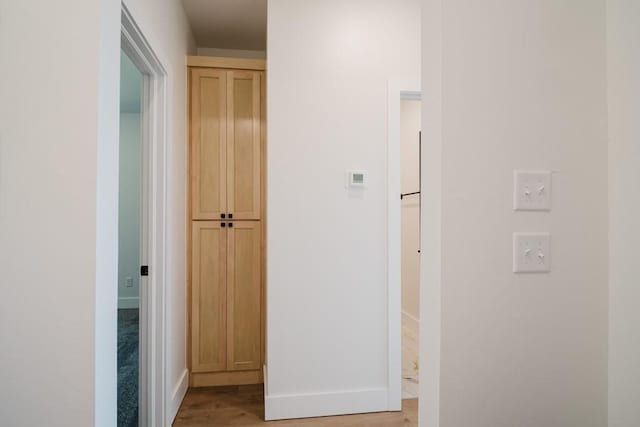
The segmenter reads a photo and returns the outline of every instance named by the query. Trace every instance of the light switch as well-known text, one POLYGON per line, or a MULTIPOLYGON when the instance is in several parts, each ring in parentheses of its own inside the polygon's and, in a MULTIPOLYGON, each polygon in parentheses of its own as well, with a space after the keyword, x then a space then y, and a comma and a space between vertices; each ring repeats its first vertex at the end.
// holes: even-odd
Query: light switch
POLYGON ((550 271, 551 252, 550 249, 550 234, 545 232, 529 233, 517 232, 513 234, 513 273, 545 273, 550 271))
POLYGON ((546 211, 551 209, 551 171, 514 171, 514 210, 523 210, 546 211))

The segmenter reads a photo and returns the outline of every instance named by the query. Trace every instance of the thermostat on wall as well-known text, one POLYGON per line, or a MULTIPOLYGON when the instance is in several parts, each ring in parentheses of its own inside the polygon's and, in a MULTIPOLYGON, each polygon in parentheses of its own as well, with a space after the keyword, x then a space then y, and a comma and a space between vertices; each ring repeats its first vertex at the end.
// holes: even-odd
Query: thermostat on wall
POLYGON ((347 173, 348 188, 365 188, 367 185, 367 172, 362 170, 348 170, 347 173))

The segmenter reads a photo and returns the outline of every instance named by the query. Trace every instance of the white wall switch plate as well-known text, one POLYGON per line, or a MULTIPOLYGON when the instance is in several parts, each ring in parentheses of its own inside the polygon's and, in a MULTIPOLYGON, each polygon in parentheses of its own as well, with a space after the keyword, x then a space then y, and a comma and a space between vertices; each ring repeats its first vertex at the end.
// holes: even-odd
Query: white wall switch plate
POLYGON ((133 278, 131 277, 126 277, 125 280, 125 287, 129 288, 132 287, 133 287, 133 278))
POLYGON ((514 210, 523 210, 546 211, 551 209, 551 171, 518 171, 517 169, 514 173, 514 210))
POLYGON ((513 234, 513 273, 545 273, 550 271, 551 254, 550 245, 550 234, 545 232, 530 233, 522 232, 517 232, 513 234))

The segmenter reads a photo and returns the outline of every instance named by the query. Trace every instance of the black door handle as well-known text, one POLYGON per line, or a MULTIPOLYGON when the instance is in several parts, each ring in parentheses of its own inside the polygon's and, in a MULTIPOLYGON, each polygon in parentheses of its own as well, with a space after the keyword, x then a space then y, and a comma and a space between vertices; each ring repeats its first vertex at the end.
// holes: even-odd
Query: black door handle
POLYGON ((228 224, 231 229, 233 227, 233 223, 230 223, 228 224))
POLYGON ((225 219, 226 216, 225 213, 221 213, 220 216, 222 219, 225 219))
POLYGON ((222 228, 226 227, 226 223, 222 222, 221 225, 221 227, 224 227, 222 228))
POLYGON ((231 213, 228 214, 229 219, 232 219, 233 218, 233 214, 231 213))

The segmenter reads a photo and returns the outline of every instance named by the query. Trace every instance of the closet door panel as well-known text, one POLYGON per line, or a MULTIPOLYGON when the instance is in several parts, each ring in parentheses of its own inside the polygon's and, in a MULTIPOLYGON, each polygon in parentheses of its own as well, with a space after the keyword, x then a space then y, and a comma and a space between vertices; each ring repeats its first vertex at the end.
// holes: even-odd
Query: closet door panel
POLYGON ((260 219, 261 193, 261 73, 248 71, 227 71, 227 106, 228 110, 227 123, 228 195, 228 212, 233 214, 233 219, 241 219, 254 220, 260 219))
POLYGON ((191 69, 191 145, 192 219, 220 219, 220 215, 227 212, 227 86, 227 75, 226 71, 207 69, 191 69))
POLYGON ((261 369, 262 305, 261 267, 261 231, 260 222, 256 221, 234 222, 233 228, 228 229, 227 290, 228 341, 227 370, 233 370, 261 369))
POLYGON ((227 230, 221 227, 221 223, 210 221, 192 222, 192 304, 192 372, 208 372, 225 370, 227 363, 227 294, 226 279, 227 257, 227 230))

